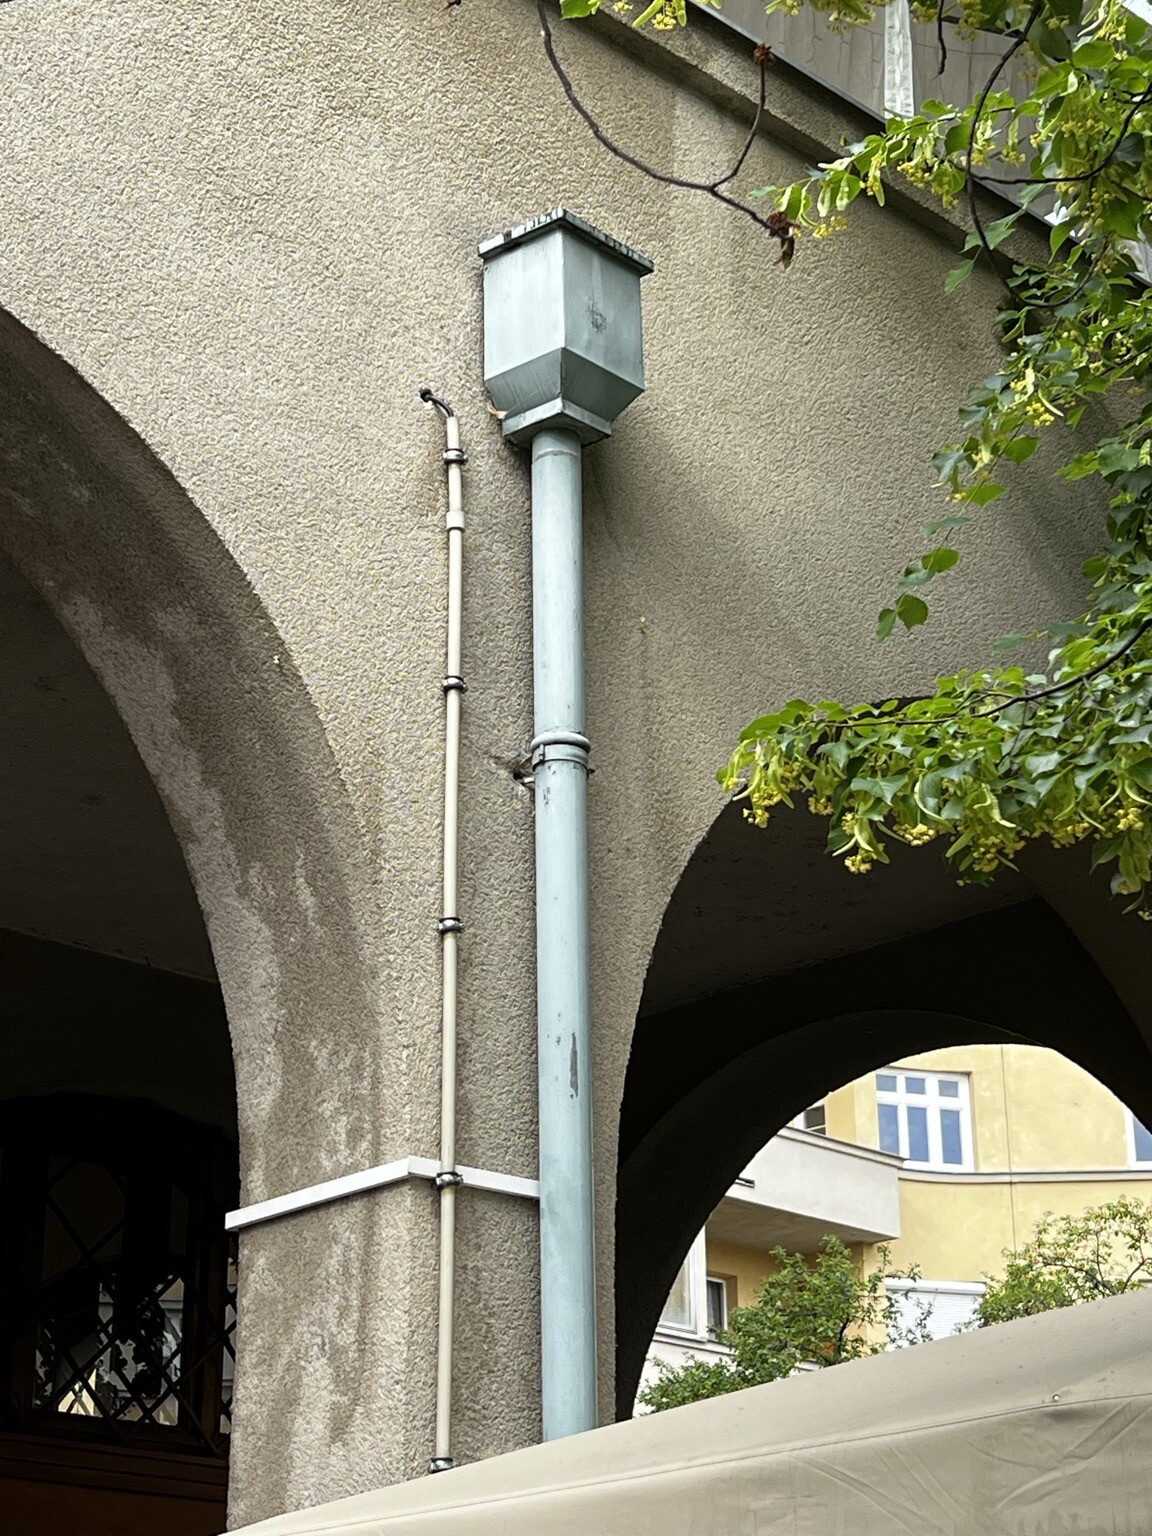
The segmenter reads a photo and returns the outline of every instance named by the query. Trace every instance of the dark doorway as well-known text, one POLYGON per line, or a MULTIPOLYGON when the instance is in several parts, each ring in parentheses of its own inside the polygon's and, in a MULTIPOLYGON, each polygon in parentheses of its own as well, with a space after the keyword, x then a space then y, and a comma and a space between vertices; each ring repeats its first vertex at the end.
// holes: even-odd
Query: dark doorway
POLYGON ((238 1189, 235 1088, 227 1024, 200 911, 175 835, 136 748, 96 677, 39 596, 12 566, 0 560, 0 993, 0 1526, 8 1536, 142 1536, 161 1530, 180 1536, 207 1536, 224 1528, 235 1324, 235 1265, 222 1220, 238 1189))

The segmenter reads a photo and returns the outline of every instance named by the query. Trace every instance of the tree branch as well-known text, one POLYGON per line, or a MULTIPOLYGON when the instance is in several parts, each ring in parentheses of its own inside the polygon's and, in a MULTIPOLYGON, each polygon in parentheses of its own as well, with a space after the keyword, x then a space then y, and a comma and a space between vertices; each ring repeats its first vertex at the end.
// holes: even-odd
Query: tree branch
MULTIPOLYGON (((993 248, 988 241, 976 202, 976 183, 973 171, 973 159, 976 137, 984 108, 999 77, 1015 54, 1025 45, 1029 31, 1039 16, 1044 0, 1035 0, 1023 27, 996 64, 977 99, 965 153, 965 173, 968 205, 974 228, 981 246, 995 270, 993 248)), ((1011 296, 1011 287, 1006 282, 1005 286, 1011 296)))
POLYGON ((622 162, 659 183, 676 189, 701 193, 746 216, 780 243, 781 252, 778 264, 788 267, 794 247, 794 224, 778 210, 763 216, 747 203, 721 190, 733 180, 744 166, 757 136, 765 107, 767 66, 771 59, 771 50, 762 45, 755 50, 754 56, 759 68, 759 92, 755 117, 742 147, 731 169, 708 182, 684 178, 657 169, 619 145, 609 136, 577 93, 571 79, 557 54, 549 17, 543 0, 538 0, 538 12, 545 53, 569 103, 603 147, 622 162))
POLYGON ((1036 177, 999 177, 982 174, 979 179, 982 183, 993 183, 999 185, 1061 185, 1091 181, 1109 166, 1126 135, 1137 112, 1152 101, 1152 86, 1135 99, 1132 107, 1126 116, 1108 153, 1090 170, 1070 176, 1036 177))

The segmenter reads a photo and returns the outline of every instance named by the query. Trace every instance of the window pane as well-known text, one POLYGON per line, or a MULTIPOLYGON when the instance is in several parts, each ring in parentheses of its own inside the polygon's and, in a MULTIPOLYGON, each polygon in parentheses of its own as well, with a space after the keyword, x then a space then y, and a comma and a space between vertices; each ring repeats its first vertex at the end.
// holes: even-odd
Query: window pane
POLYGON ((804 1112, 801 1123, 804 1129, 819 1134, 826 1134, 827 1129, 826 1120, 826 1108, 824 1103, 820 1103, 811 1107, 804 1112))
POLYGON ((1134 1130, 1135 1155, 1137 1162, 1152 1162, 1152 1132, 1139 1122, 1133 1120, 1134 1130))
POLYGON ((676 1277, 661 1316, 661 1322, 683 1328, 690 1328, 694 1326, 694 1319, 692 1315, 690 1273, 691 1254, 676 1277))
POLYGON ((710 1332, 720 1332, 726 1327, 727 1319, 727 1290, 725 1281, 717 1277, 707 1277, 707 1324, 710 1332))
POLYGON ((946 1109, 940 1111, 940 1119, 942 1150, 942 1159, 945 1164, 961 1165, 963 1161, 960 1111, 952 1109, 946 1109))
POLYGON ((896 1092, 897 1080, 895 1074, 876 1073, 876 1080, 877 1090, 884 1092, 896 1092))
POLYGON ((959 1084, 956 1080, 940 1079, 938 1083, 938 1092, 941 1097, 955 1098, 959 1098, 959 1084))
POLYGON ((905 1076, 905 1086, 906 1092, 910 1094, 923 1095, 926 1093, 926 1081, 924 1077, 905 1076))
POLYGON ((925 1106, 909 1106, 907 1110, 909 1146, 908 1155, 910 1160, 918 1162, 927 1162, 929 1158, 927 1111, 925 1106))
POLYGON ((897 1106, 889 1104, 880 1104, 878 1108, 879 1122, 879 1142, 881 1150, 898 1155, 900 1150, 899 1143, 899 1123, 897 1106))

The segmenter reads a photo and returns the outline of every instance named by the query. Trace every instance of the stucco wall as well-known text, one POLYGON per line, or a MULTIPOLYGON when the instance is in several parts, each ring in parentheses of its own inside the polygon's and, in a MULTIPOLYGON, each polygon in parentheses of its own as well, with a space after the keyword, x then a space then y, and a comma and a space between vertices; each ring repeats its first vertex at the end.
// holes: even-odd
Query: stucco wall
POLYGON ((1087 1208, 1123 1198, 1147 1201, 1152 1191, 1152 1175, 1140 1174, 1114 1180, 1052 1183, 927 1184, 909 1178, 901 1181, 902 1237, 891 1245, 894 1267, 919 1265, 926 1280, 978 1281, 986 1274, 1003 1273, 1003 1250, 1023 1245, 1031 1236, 1036 1222, 1046 1213, 1077 1216, 1087 1208))
POLYGON ((709 1239, 707 1243, 707 1273, 722 1276, 734 1282, 735 1297, 729 1296, 730 1304, 749 1306, 755 1298, 755 1291, 760 1281, 772 1268, 771 1261, 766 1260, 764 1250, 721 1240, 709 1239))
MULTIPOLYGON (((2 7, 5 173, 0 189, 0 302, 73 365, 167 466, 250 583, 274 644, 322 728, 369 870, 354 880, 356 996, 314 1004, 321 933, 292 949, 307 926, 284 859, 271 886, 252 883, 278 835, 274 816, 236 837, 237 878, 267 931, 255 948, 237 941, 240 908, 208 913, 238 1055, 249 1199, 434 1144, 436 1109, 438 773, 443 602, 440 435, 415 393, 431 383, 459 407, 470 456, 466 634, 461 1160, 523 1174, 534 1166, 531 800, 511 771, 530 733, 527 479, 523 457, 505 447, 482 394, 478 239, 561 201, 655 257, 645 288, 650 387, 612 439, 586 454, 597 1120, 603 1405, 611 1413, 613 1188, 618 1104, 635 1011, 653 938, 682 864, 720 806, 712 773, 747 718, 797 692, 885 696, 921 688, 938 666, 979 660, 992 637, 1069 609, 1086 548, 1071 489, 1029 478, 975 547, 967 580, 943 589, 930 633, 876 649, 872 618, 938 505, 927 464, 965 386, 993 362, 991 279, 977 278, 954 304, 941 299, 952 251, 898 210, 861 209, 849 238, 803 248, 787 274, 754 227, 712 204, 655 187, 606 157, 570 112, 544 65, 529 0, 468 0, 454 9, 368 0, 222 0, 211 7, 147 6, 140 0, 61 0, 2 7), (302 1086, 293 1116, 258 1114, 260 1063, 302 1086), (262 944, 282 955, 275 1031, 269 1033, 262 944), (336 1116, 344 1094, 358 1109, 338 1134, 311 1135, 321 1099, 336 1116)), ((409 1190, 297 1218, 246 1243, 233 1513, 237 1522, 421 1471, 430 1445, 434 1237, 430 1199, 409 1190)), ((655 38, 619 50, 620 28, 608 20, 561 37, 581 86, 619 137, 687 173, 718 163, 739 143, 752 70, 742 45, 701 29, 670 52, 655 38)), ((523 1206, 465 1201, 458 1388, 460 1457, 502 1450, 537 1433, 533 1225, 523 1206)), ((836 116, 801 92, 783 69, 774 79, 775 132, 794 141, 838 133, 836 116)), ((67 622, 88 648, 121 655, 117 703, 131 713, 132 670, 96 584, 67 622)), ((804 158, 767 135, 749 163, 748 186, 796 174, 804 158)), ((140 747, 155 775, 180 747, 170 732, 140 747)), ((269 656, 241 682, 259 699, 276 689, 269 656)), ((187 630, 168 635, 169 648, 217 643, 187 630)), ((173 715, 199 707, 191 674, 173 715)), ((209 860, 191 864, 209 905, 209 860)), ((212 722, 226 741, 237 714, 212 722)))

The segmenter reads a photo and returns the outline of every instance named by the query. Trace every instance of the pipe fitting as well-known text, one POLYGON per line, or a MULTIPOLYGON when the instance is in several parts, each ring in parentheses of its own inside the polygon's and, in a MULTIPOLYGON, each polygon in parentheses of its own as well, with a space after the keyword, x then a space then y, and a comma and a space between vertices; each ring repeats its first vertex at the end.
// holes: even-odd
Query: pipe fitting
POLYGON ((460 918, 453 916, 446 916, 437 921, 437 930, 442 936, 450 933, 461 934, 465 933, 465 926, 460 918))
POLYGON ((558 761, 574 762, 587 769, 590 750, 590 740, 581 733, 562 730, 554 730, 541 733, 534 737, 529 746, 529 754, 532 765, 535 769, 545 762, 558 761))
POLYGON ((452 407, 444 400, 427 387, 422 387, 418 392, 419 397, 424 403, 432 405, 440 411, 446 420, 455 418, 456 414, 452 407))

